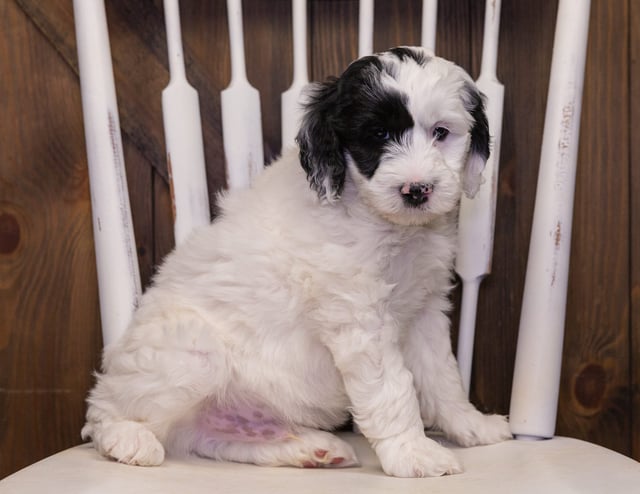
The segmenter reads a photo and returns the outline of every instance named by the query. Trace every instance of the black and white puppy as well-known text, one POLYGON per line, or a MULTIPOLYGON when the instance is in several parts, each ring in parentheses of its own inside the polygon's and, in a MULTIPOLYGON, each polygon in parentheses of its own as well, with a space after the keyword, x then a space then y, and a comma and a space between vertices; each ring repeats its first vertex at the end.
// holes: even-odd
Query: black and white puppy
POLYGON ((424 435, 424 427, 434 427, 462 446, 493 443, 511 437, 505 417, 480 413, 467 401, 450 343, 448 312, 456 238, 456 213, 462 192, 472 195, 481 183, 481 172, 489 153, 489 132, 482 98, 469 76, 460 67, 417 48, 402 47, 354 61, 340 77, 315 86, 308 95, 306 114, 298 137, 299 153, 290 151, 266 170, 250 190, 232 191, 220 198, 221 216, 209 226, 198 230, 166 259, 124 336, 104 351, 103 372, 91 394, 84 433, 102 454, 128 464, 160 465, 167 451, 262 465, 347 466, 358 464, 352 447, 328 431, 345 422, 349 412, 376 452, 386 474, 403 477, 435 476, 462 471, 460 463, 450 451, 424 435))

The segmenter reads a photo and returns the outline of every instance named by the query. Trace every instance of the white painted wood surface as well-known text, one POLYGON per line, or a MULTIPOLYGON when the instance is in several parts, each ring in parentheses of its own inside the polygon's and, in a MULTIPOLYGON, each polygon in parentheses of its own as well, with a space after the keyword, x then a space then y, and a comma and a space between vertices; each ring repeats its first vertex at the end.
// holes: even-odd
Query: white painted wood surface
POLYGON ((511 430, 516 436, 551 437, 555 432, 564 332, 575 182, 577 162, 581 108, 588 34, 590 6, 590 0, 560 0, 557 19, 535 204, 515 364, 510 413, 511 430))
POLYGON ((168 459, 161 467, 132 467, 102 458, 90 445, 84 445, 69 449, 0 481, 0 494, 59 494, 64 493, 85 494, 173 494, 183 492, 190 494, 220 493, 229 494, 331 494, 335 492, 349 494, 470 494, 634 494, 640 482, 640 464, 617 453, 595 445, 569 438, 557 438, 547 441, 511 441, 489 446, 470 448, 452 447, 466 469, 465 473, 433 478, 406 479, 389 477, 384 474, 378 460, 364 437, 345 433, 340 436, 353 446, 361 463, 360 467, 337 469, 309 469, 285 467, 270 468, 244 464, 216 462, 202 458, 168 459))
POLYGON ((197 92, 187 81, 183 54, 178 0, 164 0, 164 7, 170 71, 170 81, 162 94, 162 102, 168 171, 169 171, 174 219, 174 232, 176 245, 182 243, 193 229, 210 223, 210 212, 199 101, 197 92))
POLYGON ((424 48, 429 50, 434 53, 436 48, 437 18, 437 12, 438 0, 423 0, 422 11, 421 43, 424 48))
POLYGON ((373 53, 374 25, 374 0, 359 0, 359 26, 358 49, 358 57, 369 55, 373 53))
POLYGON ((300 127, 302 115, 302 92, 309 83, 307 64, 307 0, 292 0, 293 58, 293 80, 291 85, 282 95, 282 149, 294 145, 296 136, 300 127))
POLYGON ((137 254, 133 230, 123 152, 105 9, 103 0, 73 0, 84 123, 89 172, 94 235, 103 339, 104 346, 117 340, 129 324, 133 311, 137 307, 141 291, 137 254))
POLYGON ((255 177, 262 172, 264 166, 260 98, 258 91, 252 87, 247 79, 243 31, 242 6, 241 0, 227 0, 227 5, 231 52, 231 80, 229 86, 221 92, 221 101, 223 140, 227 169, 227 182, 228 188, 248 188, 255 177))
POLYGON ((479 287, 483 278, 491 272, 494 237, 500 151, 504 97, 504 87, 497 79, 497 64, 500 21, 501 0, 486 2, 481 72, 477 82, 478 89, 486 95, 486 110, 492 142, 491 153, 483 172, 484 182, 473 199, 463 195, 460 207, 458 249, 455 268, 462 281, 463 294, 462 298, 457 353, 457 357, 465 390, 469 393, 471 377, 479 287))

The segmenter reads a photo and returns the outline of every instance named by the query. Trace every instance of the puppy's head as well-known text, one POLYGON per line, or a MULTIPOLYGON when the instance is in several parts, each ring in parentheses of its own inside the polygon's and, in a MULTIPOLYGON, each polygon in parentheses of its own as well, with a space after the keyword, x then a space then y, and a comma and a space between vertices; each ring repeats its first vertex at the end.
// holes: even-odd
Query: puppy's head
POLYGON ((311 186, 322 199, 333 201, 339 198, 346 180, 352 180, 361 198, 380 215, 397 224, 422 224, 455 208, 463 190, 471 198, 481 183, 481 174, 489 154, 489 132, 483 98, 466 72, 455 64, 434 56, 420 48, 401 47, 354 61, 341 76, 314 86, 309 93, 305 116, 297 139, 300 149, 300 159, 311 186))

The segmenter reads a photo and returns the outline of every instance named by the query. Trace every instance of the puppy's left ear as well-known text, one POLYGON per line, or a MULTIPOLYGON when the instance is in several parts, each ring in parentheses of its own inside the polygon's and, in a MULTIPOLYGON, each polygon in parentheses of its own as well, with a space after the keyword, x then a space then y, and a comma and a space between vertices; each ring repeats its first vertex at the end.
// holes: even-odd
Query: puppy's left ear
POLYGON ((485 97, 473 85, 469 84, 464 86, 467 93, 465 100, 465 105, 473 120, 472 128, 470 132, 471 136, 469 152, 462 179, 463 190, 466 196, 470 198, 474 197, 483 181, 482 173, 490 153, 490 138, 488 122, 485 109, 485 97))
POLYGON ((320 199, 325 199, 330 202, 339 198, 344 185, 347 166, 344 150, 337 132, 338 122, 338 112, 340 108, 338 94, 338 79, 331 79, 327 82, 313 84, 306 95, 305 113, 296 139, 300 150, 300 161, 312 189, 316 191, 320 199))

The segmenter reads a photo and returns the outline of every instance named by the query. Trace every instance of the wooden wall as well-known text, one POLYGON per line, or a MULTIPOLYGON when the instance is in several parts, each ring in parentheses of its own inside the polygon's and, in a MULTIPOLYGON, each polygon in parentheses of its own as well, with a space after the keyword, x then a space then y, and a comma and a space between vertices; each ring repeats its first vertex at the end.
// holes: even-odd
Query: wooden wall
MULTIPOLYGON (((0 5, 0 395, 0 477, 45 456, 80 442, 85 396, 99 363, 101 341, 87 176, 71 0, 1 0, 0 5)), ((587 439, 640 459, 640 144, 636 133, 640 123, 640 74, 636 58, 640 55, 640 0, 593 0, 581 137, 563 370, 557 433, 587 439)), ((534 198, 557 2, 504 1, 498 71, 506 91, 494 272, 484 283, 480 299, 472 397, 480 408, 507 413, 534 198)), ((168 81, 161 0, 108 0, 107 5, 127 167, 141 270, 145 284, 173 242, 159 94, 168 81)), ((188 75, 201 97, 209 188, 212 194, 224 185, 219 93, 229 83, 230 67, 225 2, 184 0, 181 5, 188 75)), ((248 78, 262 93, 265 157, 271 161, 280 151, 279 95, 290 83, 292 64, 289 0, 244 0, 248 78)), ((317 80, 339 73, 357 54, 357 0, 313 0, 309 1, 310 76, 317 80)), ((439 7, 437 51, 478 75, 481 50, 484 1, 446 0, 439 7)), ((375 49, 420 42, 420 0, 376 1, 375 49)))

